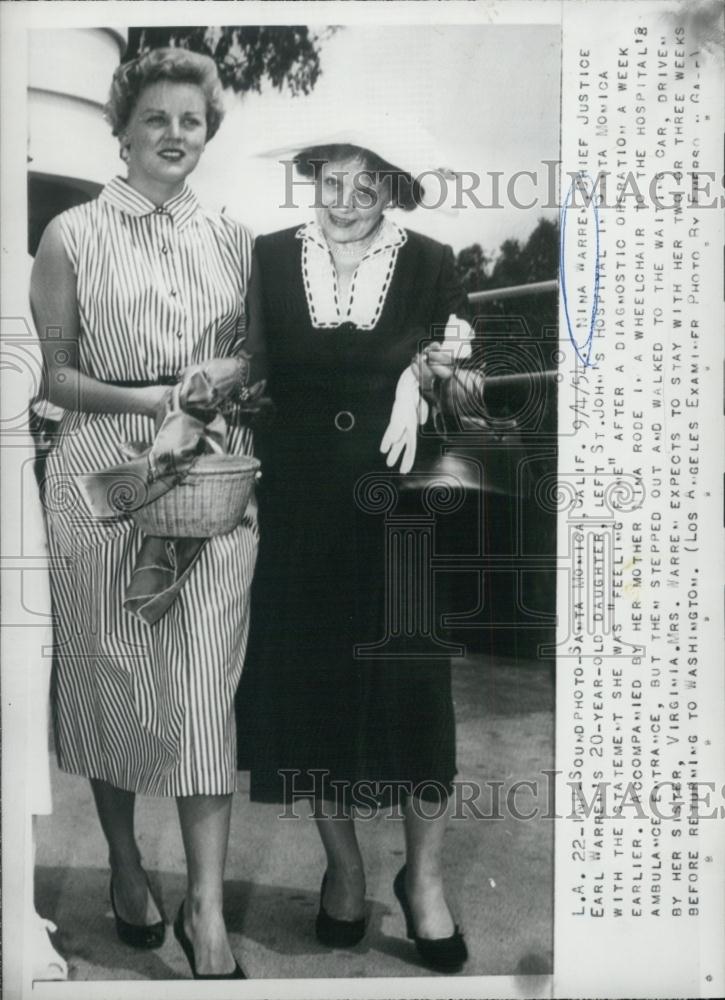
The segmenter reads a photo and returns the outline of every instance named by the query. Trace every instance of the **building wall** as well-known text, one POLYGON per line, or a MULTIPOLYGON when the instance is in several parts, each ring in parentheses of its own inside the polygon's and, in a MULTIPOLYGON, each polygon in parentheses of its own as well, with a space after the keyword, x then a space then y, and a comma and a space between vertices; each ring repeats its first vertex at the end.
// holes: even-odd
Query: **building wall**
POLYGON ((29 192, 29 251, 34 254, 43 230, 53 216, 94 196, 105 182, 119 170, 118 145, 103 117, 103 111, 112 75, 119 62, 126 43, 125 33, 109 29, 34 30, 29 36, 28 120, 29 192))

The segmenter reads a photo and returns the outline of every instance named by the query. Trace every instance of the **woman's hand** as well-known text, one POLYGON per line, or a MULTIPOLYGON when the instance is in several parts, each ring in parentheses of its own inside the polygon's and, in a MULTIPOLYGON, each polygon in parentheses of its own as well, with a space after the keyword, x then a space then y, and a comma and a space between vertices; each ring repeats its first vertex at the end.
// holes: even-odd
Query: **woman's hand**
POLYGON ((423 392, 429 394, 434 391, 434 382, 436 378, 443 382, 448 382, 456 372, 457 362, 471 357, 471 342, 474 336, 474 332, 469 323, 452 313, 448 318, 443 342, 435 341, 413 359, 412 367, 418 379, 423 392))
POLYGON ((455 368, 454 352, 438 342, 433 342, 425 349, 414 356, 410 367, 418 381, 421 393, 430 400, 436 398, 436 379, 446 383, 453 376, 455 368))
POLYGON ((200 363, 191 365, 181 371, 179 378, 182 389, 182 401, 183 401, 190 377, 199 372, 203 373, 210 390, 209 405, 219 405, 231 396, 235 390, 245 384, 248 371, 248 361, 243 357, 215 357, 200 363))
POLYGON ((203 362, 200 366, 212 388, 218 402, 223 402, 236 390, 246 383, 249 369, 248 361, 243 357, 226 358, 218 357, 203 362))
POLYGON ((411 365, 413 371, 424 393, 429 393, 433 390, 435 377, 446 382, 454 374, 455 363, 453 351, 445 347, 439 342, 433 342, 426 349, 414 356, 411 365))
POLYGON ((155 430, 158 431, 171 408, 174 388, 173 386, 166 386, 160 385, 152 387, 148 390, 150 401, 149 409, 147 415, 153 417, 155 424, 155 430))

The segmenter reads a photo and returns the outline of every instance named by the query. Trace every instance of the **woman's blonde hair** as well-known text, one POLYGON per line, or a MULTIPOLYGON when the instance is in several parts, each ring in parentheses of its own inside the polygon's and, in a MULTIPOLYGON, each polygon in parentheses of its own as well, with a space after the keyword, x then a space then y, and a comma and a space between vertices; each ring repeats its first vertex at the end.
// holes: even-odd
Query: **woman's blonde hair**
POLYGON ((121 135, 125 130, 141 93, 148 86, 159 81, 170 81, 196 85, 202 90, 206 103, 207 141, 216 134, 224 115, 221 86, 216 65, 210 57, 181 48, 159 48, 119 66, 114 73, 108 101, 105 107, 105 115, 111 125, 114 137, 121 135))

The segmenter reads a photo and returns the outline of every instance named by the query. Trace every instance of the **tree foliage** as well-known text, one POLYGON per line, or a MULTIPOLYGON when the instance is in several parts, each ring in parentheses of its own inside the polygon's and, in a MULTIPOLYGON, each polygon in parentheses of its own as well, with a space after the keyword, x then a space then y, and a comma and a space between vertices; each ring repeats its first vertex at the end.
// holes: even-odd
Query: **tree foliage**
POLYGON ((314 34, 305 26, 268 26, 191 27, 174 27, 130 28, 125 62, 156 47, 178 46, 211 56, 217 64, 222 85, 238 94, 253 91, 260 92, 263 80, 267 80, 279 91, 286 87, 294 96, 310 93, 321 74, 320 45, 323 35, 314 34))
POLYGON ((488 270, 492 262, 491 257, 484 252, 480 244, 476 243, 459 251, 456 261, 457 269, 466 291, 475 291, 484 287, 487 279, 488 270))
MULTIPOLYGON (((496 254, 489 255, 476 243, 460 251, 456 259, 457 270, 467 292, 504 288, 553 279, 557 278, 559 251, 559 223, 542 218, 524 243, 514 238, 505 240, 496 254)), ((551 293, 539 294, 488 301, 477 305, 474 310, 483 329, 500 337, 519 339, 523 328, 532 336, 539 337, 558 325, 558 297, 551 293)))
POLYGON ((541 219, 529 237, 525 247, 524 261, 526 281, 536 281, 556 278, 558 273, 559 249, 559 227, 557 222, 541 219))
POLYGON ((500 288, 557 278, 559 247, 559 230, 558 223, 542 218, 524 244, 515 239, 507 239, 501 245, 497 253, 488 255, 477 242, 460 251, 456 258, 457 269, 467 292, 489 289, 500 288))

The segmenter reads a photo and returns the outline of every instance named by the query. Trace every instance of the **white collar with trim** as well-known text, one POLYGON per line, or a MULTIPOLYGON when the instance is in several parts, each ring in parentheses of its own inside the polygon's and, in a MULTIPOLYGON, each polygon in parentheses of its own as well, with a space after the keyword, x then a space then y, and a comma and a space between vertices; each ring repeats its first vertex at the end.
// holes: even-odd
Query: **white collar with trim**
POLYGON ((393 275, 399 249, 408 241, 406 231, 385 216, 378 235, 361 259, 353 275, 347 306, 340 303, 337 278, 331 253, 322 229, 315 220, 300 227, 294 236, 302 241, 302 275, 310 318, 315 328, 334 328, 349 322, 359 329, 368 330, 375 327, 382 312, 393 275))

